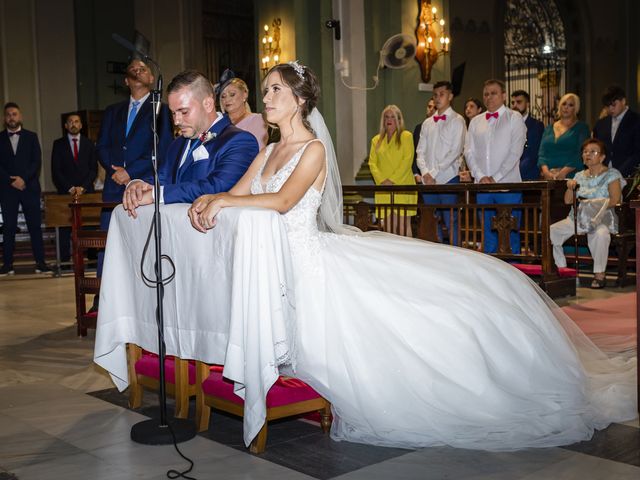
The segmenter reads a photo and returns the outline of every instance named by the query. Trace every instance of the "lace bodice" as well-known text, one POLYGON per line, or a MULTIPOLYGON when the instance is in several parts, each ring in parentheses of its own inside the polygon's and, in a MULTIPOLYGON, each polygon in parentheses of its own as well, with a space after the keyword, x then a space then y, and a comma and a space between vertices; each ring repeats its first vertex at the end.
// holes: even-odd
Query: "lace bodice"
MULTIPOLYGON (((322 195, 316 188, 310 187, 298 203, 287 212, 283 216, 287 231, 290 247, 295 260, 309 262, 319 250, 319 233, 317 223, 317 213, 321 203, 322 195)), ((294 170, 306 148, 313 140, 311 140, 301 147, 289 161, 272 176, 266 180, 262 178, 264 168, 273 149, 275 144, 267 145, 265 153, 265 161, 252 181, 251 186, 251 194, 257 194, 278 192, 285 183, 294 170)))

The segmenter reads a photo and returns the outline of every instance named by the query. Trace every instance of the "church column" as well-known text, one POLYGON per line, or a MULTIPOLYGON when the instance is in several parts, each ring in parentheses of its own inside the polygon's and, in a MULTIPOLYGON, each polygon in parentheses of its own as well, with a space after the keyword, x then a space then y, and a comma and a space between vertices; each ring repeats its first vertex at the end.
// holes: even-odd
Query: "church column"
POLYGON ((334 40, 336 131, 335 145, 342 181, 346 184, 351 184, 363 161, 368 154, 367 121, 367 113, 366 92, 361 90, 353 90, 344 86, 343 81, 350 85, 367 85, 367 67, 365 55, 365 27, 363 15, 364 7, 363 0, 333 0, 333 17, 341 22, 341 40, 334 40))

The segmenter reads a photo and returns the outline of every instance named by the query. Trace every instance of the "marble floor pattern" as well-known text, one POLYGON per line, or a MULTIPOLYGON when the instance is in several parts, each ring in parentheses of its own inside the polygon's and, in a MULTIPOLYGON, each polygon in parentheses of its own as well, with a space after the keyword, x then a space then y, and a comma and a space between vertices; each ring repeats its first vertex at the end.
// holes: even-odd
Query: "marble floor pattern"
MULTIPOLYGON (((146 418, 145 405, 138 412, 124 408, 125 398, 115 391, 107 375, 92 363, 93 333, 81 340, 75 336, 73 277, 49 278, 33 275, 0 278, 0 479, 164 479, 168 469, 184 470, 189 465, 169 446, 148 446, 135 444, 128 438, 131 425, 146 418)), ((242 424, 233 418, 216 415, 217 427, 181 445, 182 452, 196 462, 191 476, 201 479, 215 478, 234 479, 461 479, 640 479, 640 431, 637 419, 624 425, 615 424, 596 434, 591 441, 562 448, 536 449, 507 453, 492 453, 441 447, 413 451, 381 448, 334 442, 319 433, 316 426, 299 420, 279 423, 271 430, 267 452, 260 456, 251 455, 236 441, 242 424)), ((596 298, 604 298, 633 290, 628 288, 597 291, 580 288, 577 297, 561 300, 561 304, 579 303, 596 298)), ((156 398, 146 395, 144 404, 149 406, 156 398)))

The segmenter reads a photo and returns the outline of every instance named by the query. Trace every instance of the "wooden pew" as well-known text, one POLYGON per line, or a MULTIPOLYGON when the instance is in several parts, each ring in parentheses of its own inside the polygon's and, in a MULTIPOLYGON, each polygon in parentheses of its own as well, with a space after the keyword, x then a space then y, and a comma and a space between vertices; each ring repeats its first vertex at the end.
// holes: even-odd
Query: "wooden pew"
MULTIPOLYGON (((366 231, 380 228, 378 220, 380 210, 402 214, 414 206, 394 203, 394 195, 413 192, 424 193, 456 193, 459 199, 455 204, 434 206, 418 204, 418 213, 413 220, 413 236, 427 241, 438 241, 437 232, 438 227, 436 209, 448 209, 451 214, 456 212, 458 216, 457 246, 483 251, 484 233, 488 227, 496 230, 498 237, 498 251, 492 255, 513 263, 538 265, 538 274, 535 278, 541 287, 552 297, 575 295, 575 279, 560 275, 553 261, 549 232, 550 225, 558 219, 553 216, 552 205, 561 202, 566 182, 537 181, 507 184, 493 184, 483 185, 467 183, 444 185, 379 186, 367 185, 343 185, 344 207, 344 222, 366 231), (517 191, 523 193, 523 203, 515 205, 482 205, 475 202, 478 192, 517 191), (521 253, 516 254, 511 251, 509 236, 514 224, 513 209, 522 212, 522 220, 520 225, 521 253), (373 200, 376 192, 390 193, 391 199, 388 204, 375 205, 373 200), (498 212, 491 225, 483 225, 483 214, 485 209, 494 209, 498 212)), ((449 235, 449 243, 453 244, 453 235, 449 235)))
POLYGON ((79 336, 87 336, 87 328, 96 328, 96 315, 87 313, 85 295, 99 294, 100 284, 100 279, 94 276, 87 276, 85 266, 85 251, 90 248, 103 249, 106 245, 107 232, 95 229, 86 229, 87 225, 99 225, 100 214, 103 208, 114 208, 117 203, 102 203, 100 193, 94 194, 85 194, 79 197, 75 197, 69 205, 72 213, 72 254, 74 266, 76 309, 77 331, 79 336))

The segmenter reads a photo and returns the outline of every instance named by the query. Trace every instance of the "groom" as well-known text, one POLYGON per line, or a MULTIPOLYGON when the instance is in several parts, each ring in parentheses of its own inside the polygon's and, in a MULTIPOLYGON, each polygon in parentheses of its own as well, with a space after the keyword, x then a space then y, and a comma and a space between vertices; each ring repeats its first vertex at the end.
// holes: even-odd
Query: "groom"
MULTIPOLYGON (((202 74, 192 69, 177 74, 167 87, 169 107, 172 113, 175 125, 179 128, 181 136, 170 145, 163 163, 159 166, 160 196, 160 203, 190 203, 202 195, 228 191, 243 175, 258 152, 258 145, 254 136, 232 125, 227 115, 216 113, 214 89, 210 81, 202 74)), ((151 178, 133 180, 126 188, 123 199, 123 206, 131 216, 136 217, 136 207, 143 205, 152 204, 155 193, 151 178)))

